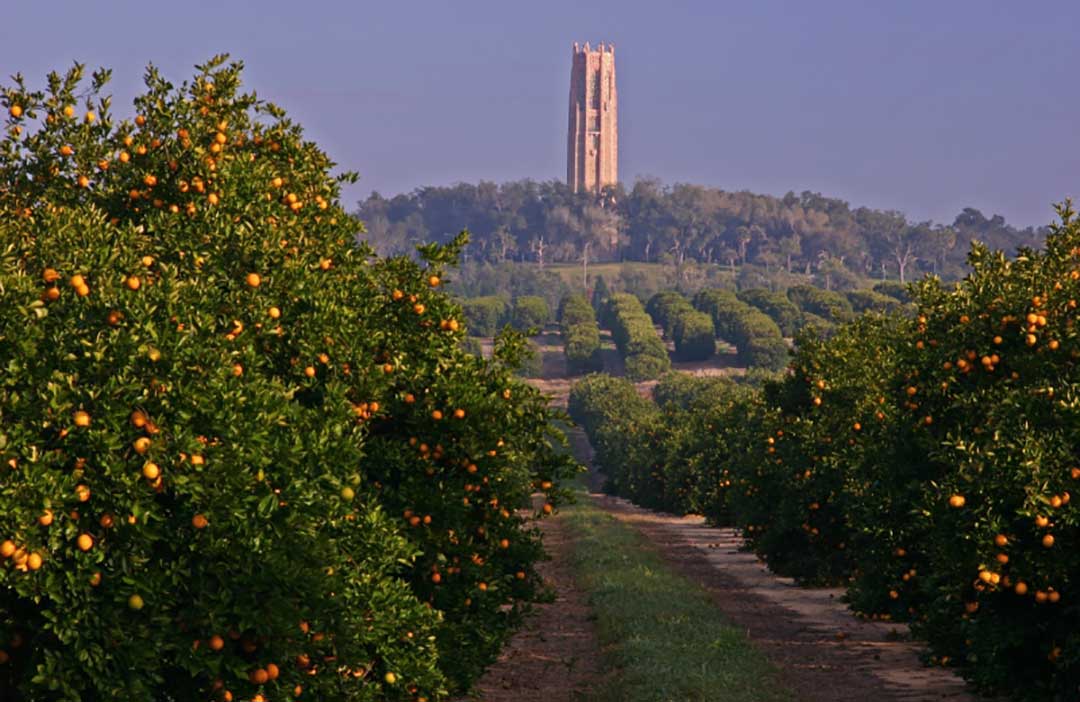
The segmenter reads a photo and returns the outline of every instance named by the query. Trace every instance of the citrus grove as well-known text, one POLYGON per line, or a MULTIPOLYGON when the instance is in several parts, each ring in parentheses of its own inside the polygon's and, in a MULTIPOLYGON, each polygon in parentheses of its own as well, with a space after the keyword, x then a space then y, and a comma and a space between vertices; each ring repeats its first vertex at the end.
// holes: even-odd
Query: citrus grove
POLYGON ((1067 203, 1043 250, 1021 250, 1013 258, 979 245, 972 248, 969 275, 953 287, 931 277, 912 287, 913 305, 901 312, 863 315, 826 338, 804 332, 783 376, 758 390, 715 379, 665 377, 654 391, 655 402, 638 397, 630 381, 596 375, 577 383, 570 396, 570 412, 586 429, 613 490, 651 507, 703 513, 712 523, 737 525, 749 546, 777 572, 806 582, 846 584, 852 607, 870 618, 907 621, 928 646, 927 662, 956 667, 980 689, 1023 700, 1075 700, 1080 685, 1080 517, 1072 498, 1080 494, 1080 336, 1076 323, 1080 291, 1080 221, 1067 203))
POLYGON ((0 145, 0 503, 0 685, 27 700, 434 700, 468 686, 495 654, 540 583, 532 565, 542 555, 538 532, 529 525, 532 493, 543 492, 541 515, 560 503, 559 481, 573 472, 543 397, 512 377, 523 346, 516 335, 504 334, 491 362, 461 351, 462 312, 442 290, 443 277, 466 239, 421 249, 419 257, 380 259, 355 238, 362 227, 342 209, 332 163, 280 109, 241 90, 241 66, 219 56, 200 68, 192 81, 174 87, 151 67, 131 120, 112 116, 105 70, 84 81, 82 66, 50 76, 45 91, 28 90, 20 77, 0 91, 4 122, 0 145))

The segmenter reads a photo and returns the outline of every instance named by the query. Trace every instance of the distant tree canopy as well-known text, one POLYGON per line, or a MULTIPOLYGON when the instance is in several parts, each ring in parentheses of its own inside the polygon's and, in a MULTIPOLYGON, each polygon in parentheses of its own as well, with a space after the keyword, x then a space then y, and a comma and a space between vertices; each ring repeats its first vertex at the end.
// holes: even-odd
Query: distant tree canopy
POLYGON ((953 279, 964 275, 969 244, 973 239, 1010 252, 1020 246, 1038 246, 1046 236, 1046 228, 1015 228, 998 215, 987 217, 974 208, 965 208, 950 225, 909 221, 901 212, 852 207, 846 202, 809 192, 778 197, 685 184, 665 185, 654 179, 641 179, 627 191, 622 185, 608 189, 600 196, 572 193, 564 183, 525 180, 499 184, 488 182, 424 188, 388 199, 375 192, 359 205, 358 216, 366 223, 366 239, 382 254, 409 252, 417 243, 447 241, 464 227, 473 234, 466 258, 487 262, 520 261, 547 262, 663 261, 680 265, 688 260, 732 266, 745 264, 815 275, 823 287, 843 289, 853 273, 874 278, 906 282, 926 272, 953 279))

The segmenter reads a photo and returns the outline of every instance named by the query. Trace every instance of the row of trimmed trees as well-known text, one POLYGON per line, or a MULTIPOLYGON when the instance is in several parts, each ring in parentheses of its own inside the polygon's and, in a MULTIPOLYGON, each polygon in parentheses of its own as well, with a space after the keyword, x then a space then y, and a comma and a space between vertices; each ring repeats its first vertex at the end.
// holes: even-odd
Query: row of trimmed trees
POLYGON ((657 378, 671 367, 670 359, 665 345, 657 334, 652 320, 636 296, 619 293, 610 296, 604 305, 602 322, 605 327, 610 329, 617 349, 624 360, 626 376, 633 380, 647 380, 657 378))
POLYGON ((806 582, 843 585, 854 610, 877 619, 906 620, 930 648, 930 662, 957 667, 983 691, 1029 702, 1074 700, 1080 677, 1080 511, 1071 499, 1080 489, 1078 399, 1080 395, 1080 333, 1075 322, 1080 303, 1080 223, 1067 207, 1043 249, 1015 261, 984 247, 972 248, 970 277, 954 287, 929 278, 913 289, 914 309, 858 316, 828 336, 801 332, 786 373, 754 391, 724 380, 669 375, 655 388, 654 401, 639 397, 632 382, 595 374, 574 385, 569 398, 570 415, 585 428, 612 491, 652 508, 703 513, 712 523, 734 525, 774 572, 806 582))
POLYGON ((579 373, 603 370, 600 341, 600 332, 595 311, 584 295, 573 294, 564 297, 560 304, 559 317, 568 369, 570 373, 579 373))

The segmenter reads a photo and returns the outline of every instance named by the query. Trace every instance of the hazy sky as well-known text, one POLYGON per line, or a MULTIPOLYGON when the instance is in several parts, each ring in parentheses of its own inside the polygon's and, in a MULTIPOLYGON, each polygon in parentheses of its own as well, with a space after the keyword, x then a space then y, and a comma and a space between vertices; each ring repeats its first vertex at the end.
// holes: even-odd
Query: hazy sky
POLYGON ((803 1, 516 0, 279 2, 111 0, 0 0, 0 81, 19 71, 39 85, 48 70, 65 68, 75 60, 114 68, 113 93, 125 104, 140 86, 143 65, 152 60, 176 83, 191 76, 193 65, 223 51, 246 62, 248 86, 286 108, 342 166, 360 172, 363 180, 345 194, 351 204, 374 189, 388 195, 426 185, 460 181, 564 178, 570 46, 574 40, 617 43, 621 177, 626 183, 641 175, 775 194, 811 189, 861 205, 900 209, 914 218, 950 222, 962 206, 973 206, 1023 225, 1049 222, 1052 203, 1080 193, 1080 93, 1075 82, 1080 61, 1080 1, 1063 0, 1023 3, 1003 0, 803 1))

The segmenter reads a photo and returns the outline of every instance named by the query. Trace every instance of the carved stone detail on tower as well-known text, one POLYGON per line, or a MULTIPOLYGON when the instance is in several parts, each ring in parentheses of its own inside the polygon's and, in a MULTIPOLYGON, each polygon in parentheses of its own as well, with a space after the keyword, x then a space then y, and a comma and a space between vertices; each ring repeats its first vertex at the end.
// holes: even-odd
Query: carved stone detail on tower
POLYGON ((567 168, 567 182, 574 192, 588 192, 599 193, 604 187, 618 183, 618 131, 614 44, 600 44, 594 51, 587 41, 583 47, 574 42, 570 85, 567 168))

